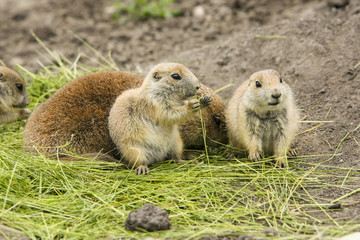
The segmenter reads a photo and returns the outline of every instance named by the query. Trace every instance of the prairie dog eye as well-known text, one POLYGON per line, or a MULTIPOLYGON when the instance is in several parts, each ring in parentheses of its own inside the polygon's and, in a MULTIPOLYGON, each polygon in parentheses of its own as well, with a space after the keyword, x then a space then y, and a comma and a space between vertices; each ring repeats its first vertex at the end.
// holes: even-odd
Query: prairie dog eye
POLYGON ((218 127, 219 125, 220 127, 221 121, 218 114, 217 114, 213 116, 213 119, 218 127))
POLYGON ((16 88, 20 91, 24 90, 23 89, 23 85, 20 83, 15 83, 16 88))
POLYGON ((283 81, 281 76, 280 79, 280 83, 284 82, 283 81))
POLYGON ((175 73, 171 75, 172 78, 176 80, 181 80, 181 76, 179 74, 175 73))
POLYGON ((257 88, 260 88, 262 86, 260 82, 258 81, 256 81, 255 84, 257 88))

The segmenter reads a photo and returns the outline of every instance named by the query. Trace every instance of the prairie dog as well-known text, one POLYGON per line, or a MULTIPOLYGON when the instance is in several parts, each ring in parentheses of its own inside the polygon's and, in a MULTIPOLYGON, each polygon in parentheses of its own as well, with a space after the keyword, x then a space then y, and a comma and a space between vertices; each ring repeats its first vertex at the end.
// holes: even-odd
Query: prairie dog
POLYGON ((226 125, 225 114, 225 107, 222 100, 220 96, 218 95, 208 87, 202 84, 196 95, 201 98, 205 96, 211 96, 211 105, 201 110, 201 118, 199 114, 195 114, 191 116, 184 122, 180 123, 180 133, 184 143, 184 147, 187 149, 204 149, 205 145, 204 141, 202 125, 201 120, 202 120, 205 126, 206 146, 215 148, 228 143, 228 137, 226 125))
MULTIPOLYGON (((25 127, 24 136, 24 146, 26 151, 35 152, 48 153, 51 155, 59 154, 61 156, 74 152, 81 155, 88 153, 87 157, 95 156, 98 160, 115 161, 120 158, 113 142, 109 134, 108 125, 108 117, 111 107, 119 95, 126 90, 140 87, 145 77, 140 75, 124 72, 98 72, 79 77, 65 85, 56 92, 46 101, 36 108, 29 118, 25 127), (98 155, 99 152, 106 153, 103 155, 98 155)), ((226 144, 228 140, 226 131, 224 115, 224 105, 220 97, 209 88, 202 84, 197 94, 200 98, 206 95, 210 95, 212 100, 212 104, 202 110, 202 115, 206 128, 207 144, 213 147, 217 147, 217 142, 226 144)), ((197 113, 180 125, 180 131, 185 147, 193 149, 195 148, 199 149, 204 148, 204 144, 202 135, 201 120, 197 113)))
POLYGON ((32 152, 40 152, 46 154, 63 156, 73 152, 79 154, 92 153, 97 154, 101 152, 114 158, 118 158, 116 148, 109 135, 107 123, 110 109, 117 96, 123 91, 132 88, 142 82, 142 77, 131 73, 121 73, 120 78, 116 73, 106 72, 101 72, 80 77, 65 85, 54 93, 50 98, 35 109, 27 121, 24 132, 24 144, 25 150, 32 152))
POLYGON ((228 132, 230 142, 236 147, 247 150, 249 154, 249 159, 256 161, 260 160, 264 154, 270 156, 274 155, 277 165, 281 167, 285 167, 286 162, 285 158, 288 153, 293 156, 297 155, 294 150, 290 150, 290 146, 294 139, 296 133, 299 116, 293 97, 291 89, 285 82, 277 71, 269 69, 267 70, 259 71, 255 73, 236 90, 229 103, 226 113, 228 132))
POLYGON ((31 111, 28 109, 24 109, 25 105, 26 107, 29 103, 29 99, 27 90, 26 85, 23 79, 16 72, 11 69, 6 67, 0 66, 0 123, 12 122, 17 120, 26 118, 30 115, 31 111), (14 109, 15 108, 23 108, 23 109, 14 109))
POLYGON ((178 124, 202 107, 209 105, 212 99, 206 97, 199 101, 193 98, 200 88, 200 82, 190 70, 185 65, 174 63, 161 63, 152 68, 139 88, 128 90, 122 93, 116 100, 110 111, 109 118, 109 129, 110 135, 117 148, 128 163, 136 167, 135 173, 139 175, 144 174, 149 174, 149 170, 148 165, 159 161, 163 161, 166 158, 171 158, 176 161, 181 161, 183 149, 183 142, 180 135, 178 124))

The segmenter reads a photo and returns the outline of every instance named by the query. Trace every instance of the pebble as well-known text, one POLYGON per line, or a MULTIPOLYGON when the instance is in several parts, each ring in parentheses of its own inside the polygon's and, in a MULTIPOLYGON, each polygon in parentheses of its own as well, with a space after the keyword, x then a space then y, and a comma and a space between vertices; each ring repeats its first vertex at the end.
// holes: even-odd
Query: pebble
POLYGON ((130 231, 141 231, 141 229, 146 231, 151 232, 170 229, 171 225, 169 218, 169 214, 165 211, 160 208, 155 206, 151 204, 146 204, 137 210, 131 212, 126 220, 125 224, 125 228, 130 231))
POLYGON ((193 16, 197 18, 201 18, 201 19, 205 17, 205 10, 203 6, 199 5, 195 7, 194 6, 193 12, 193 16))

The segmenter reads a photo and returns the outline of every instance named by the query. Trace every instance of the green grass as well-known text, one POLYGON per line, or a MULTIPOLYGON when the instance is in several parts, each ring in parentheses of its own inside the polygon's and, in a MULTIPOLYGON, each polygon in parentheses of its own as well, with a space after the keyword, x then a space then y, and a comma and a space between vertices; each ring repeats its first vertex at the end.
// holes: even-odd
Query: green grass
MULTIPOLYGON (((327 156, 301 156, 296 159, 288 159, 290 168, 286 169, 276 169, 269 158, 255 164, 247 159, 225 159, 225 149, 203 151, 198 163, 177 164, 166 161, 151 166, 151 176, 136 176, 131 169, 116 168, 117 164, 111 163, 105 168, 92 161, 67 163, 48 159, 43 156, 26 153, 22 149, 22 134, 26 120, 0 126, 0 222, 22 231, 33 239, 113 239, 143 239, 147 237, 159 239, 199 239, 204 236, 223 235, 235 236, 244 235, 252 235, 256 239, 332 239, 360 228, 360 219, 335 218, 336 209, 332 210, 327 208, 335 202, 341 202, 345 207, 355 203, 348 200, 351 195, 359 191, 357 186, 360 179, 360 169, 331 167, 330 162, 338 152, 344 139, 340 142, 336 152, 327 156), (130 211, 137 209, 147 203, 151 203, 169 212, 172 225, 171 230, 151 233, 130 232, 125 230, 124 223, 130 211), (324 198, 317 192, 326 190, 344 192, 333 199, 324 198)), ((111 60, 102 59, 94 68, 80 64, 81 57, 74 62, 60 56, 55 55, 48 49, 58 64, 45 67, 38 73, 32 73, 21 67, 19 71, 27 79, 31 79, 32 83, 29 89, 32 109, 52 95, 62 85, 80 75, 90 72, 105 69, 116 69, 111 60)), ((319 123, 310 121, 302 124, 315 124, 319 123)))
POLYGON ((171 7, 175 0, 137 0, 131 1, 127 4, 122 0, 117 0, 111 5, 115 8, 114 19, 119 20, 122 14, 122 13, 126 13, 138 19, 142 20, 150 18, 169 18, 180 14, 181 12, 180 10, 176 10, 171 7))

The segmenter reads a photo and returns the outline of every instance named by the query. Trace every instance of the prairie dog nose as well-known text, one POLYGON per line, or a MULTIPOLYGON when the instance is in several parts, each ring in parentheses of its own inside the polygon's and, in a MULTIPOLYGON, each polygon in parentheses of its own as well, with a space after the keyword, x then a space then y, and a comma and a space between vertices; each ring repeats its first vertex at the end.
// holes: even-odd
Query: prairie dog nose
POLYGON ((278 99, 281 95, 281 93, 280 93, 276 92, 278 93, 273 93, 271 96, 276 99, 278 99))
POLYGON ((198 90, 200 89, 200 85, 199 83, 196 87, 197 91, 198 90))

